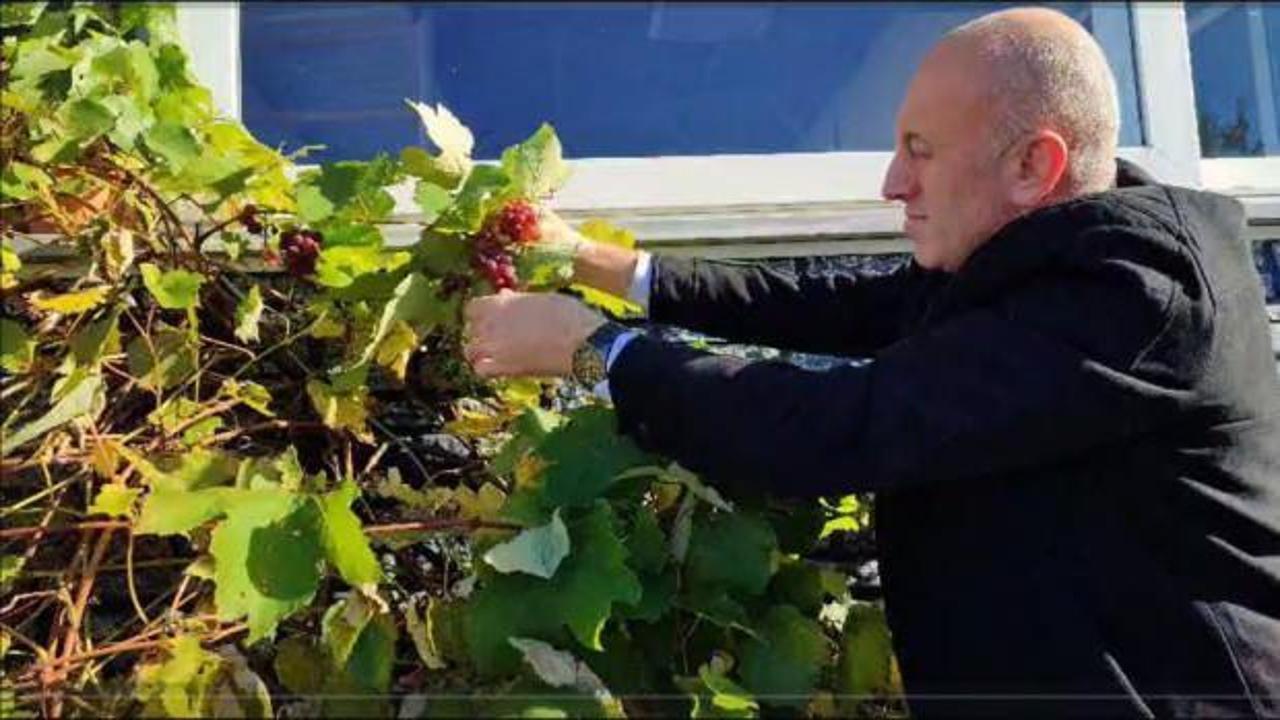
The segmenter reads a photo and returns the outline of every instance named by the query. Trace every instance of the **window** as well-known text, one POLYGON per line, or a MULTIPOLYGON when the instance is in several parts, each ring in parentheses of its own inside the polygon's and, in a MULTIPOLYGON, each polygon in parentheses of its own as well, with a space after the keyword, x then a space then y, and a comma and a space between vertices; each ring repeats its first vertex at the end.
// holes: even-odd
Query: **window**
MULTIPOLYGON (((934 40, 951 27, 1002 5, 998 3, 484 3, 221 3, 186 3, 178 19, 193 49, 194 64, 224 109, 242 119, 261 139, 287 147, 323 143, 329 148, 320 158, 363 157, 422 141, 416 119, 403 106, 403 97, 443 101, 474 127, 481 159, 524 136, 543 120, 553 122, 564 139, 574 174, 554 202, 565 215, 602 214, 671 249, 696 245, 699 252, 768 255, 828 252, 849 236, 862 238, 864 251, 901 250, 899 210, 880 201, 879 186, 890 157, 894 113, 913 69, 934 40)), ((1200 166, 1183 9, 1173 3, 1051 2, 1089 27, 1106 51, 1122 91, 1123 155, 1171 182, 1198 183, 1200 166)))
POLYGON ((1217 2, 1186 4, 1185 9, 1193 73, 1198 132, 1206 185, 1246 192, 1280 188, 1280 11, 1280 7, 1259 2, 1217 2))
MULTIPOLYGON (((241 6, 242 118, 264 141, 296 146, 324 143, 328 148, 317 159, 365 158, 419 141, 420 130, 401 100, 404 96, 444 102, 474 126, 478 158, 492 159, 546 119, 559 129, 571 156, 595 158, 880 151, 892 150, 894 115, 910 76, 931 41, 951 27, 995 9, 998 4, 686 4, 682 3, 465 5, 252 3, 241 6)), ((1111 61, 1122 79, 1124 145, 1142 144, 1127 11, 1108 14, 1111 61)), ((1082 2, 1059 6, 1088 26, 1104 11, 1082 2)))

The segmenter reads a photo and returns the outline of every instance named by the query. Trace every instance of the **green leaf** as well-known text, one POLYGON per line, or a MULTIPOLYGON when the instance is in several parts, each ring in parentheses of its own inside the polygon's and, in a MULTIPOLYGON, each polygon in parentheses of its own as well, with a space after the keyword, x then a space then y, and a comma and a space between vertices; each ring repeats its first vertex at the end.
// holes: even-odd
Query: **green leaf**
POLYGON ((823 669, 830 659, 829 641, 816 621, 804 616, 795 608, 789 605, 776 605, 770 608, 759 628, 759 638, 749 639, 743 647, 740 672, 744 686, 764 702, 771 704, 805 707, 823 669))
POLYGON ((413 146, 403 148, 400 154, 400 160, 407 173, 424 181, 451 191, 456 188, 463 177, 464 173, 449 167, 443 161, 431 156, 424 148, 413 146))
POLYGON ((470 259, 470 251, 468 242, 463 237, 439 235, 424 230, 419 243, 415 249, 424 269, 435 276, 444 276, 451 273, 467 273, 470 259))
POLYGON ((9 2, 0 7, 0 27, 7 28, 31 25, 37 21, 47 5, 47 2, 33 2, 20 1, 16 2, 9 2))
POLYGON ((545 525, 524 530, 510 540, 490 548, 483 556, 484 561, 502 573, 522 572, 545 579, 552 577, 563 559, 570 554, 570 541, 568 532, 556 508, 550 522, 545 525))
POLYGON ((139 267, 146 287, 155 298, 161 307, 168 309, 186 309, 200 306, 199 291, 206 279, 205 275, 181 269, 164 271, 152 263, 142 263, 139 267))
POLYGON ((518 276, 525 285, 534 288, 557 288, 568 285, 573 276, 574 250, 572 246, 565 244, 537 244, 523 248, 515 257, 515 263, 518 276))
POLYGON ((548 434, 534 452, 549 464, 543 476, 543 497, 546 508, 589 505, 612 485, 620 473, 635 466, 646 464, 649 457, 630 440, 616 431, 616 421, 612 410, 599 406, 587 406, 569 414, 567 423, 548 434))
POLYGON ((25 556, 21 555, 0 555, 0 592, 8 593, 13 584, 20 576, 26 561, 25 556))
POLYGON ((625 717, 620 703, 614 698, 598 675, 584 662, 576 658, 569 651, 560 650, 543 641, 527 638, 509 638, 509 643, 517 649, 538 678, 554 688, 564 688, 593 696, 608 706, 607 717, 625 717))
POLYGON ((641 588, 635 575, 625 564, 625 549, 618 538, 608 506, 602 502, 583 515, 569 518, 566 522, 574 551, 563 561, 553 577, 547 580, 524 574, 492 575, 471 596, 466 627, 467 646, 478 671, 486 677, 514 672, 520 661, 519 654, 506 642, 509 637, 528 637, 558 643, 563 640, 565 627, 585 647, 601 651, 600 635, 615 603, 634 604, 640 599, 641 588))
POLYGON ((235 310, 235 336, 243 342, 256 344, 259 340, 259 333, 258 328, 264 305, 259 286, 255 284, 249 290, 243 299, 239 301, 235 310))
POLYGON ((569 176, 569 167, 563 162, 561 143, 550 125, 543 123, 533 135, 521 143, 506 149, 501 158, 502 168, 511 179, 519 195, 535 199, 551 194, 562 186, 569 176))
POLYGON ((0 456, 5 456, 24 444, 41 436, 48 432, 83 416, 96 414, 105 404, 101 375, 94 373, 87 373, 66 389, 60 400, 43 416, 11 432, 5 432, 0 440, 0 456))
POLYGON ((360 521, 350 508, 352 502, 359 493, 355 483, 347 479, 336 489, 324 495, 320 500, 324 531, 324 548, 328 559, 344 580, 353 586, 371 591, 382 578, 382 571, 365 535, 360 521))
POLYGON ((307 380, 306 391, 316 412, 327 426, 337 429, 349 429, 357 436, 363 438, 371 438, 366 425, 368 414, 368 388, 363 386, 346 389, 342 389, 320 380, 307 380))
POLYGON ((323 651, 305 636, 291 636, 275 644, 276 653, 272 664, 277 678, 289 692, 301 695, 315 695, 322 692, 324 676, 317 670, 325 666, 327 659, 323 651))
POLYGON ((250 668, 244 657, 234 648, 225 645, 212 652, 202 649, 196 637, 184 635, 175 638, 167 661, 144 664, 139 667, 136 694, 143 705, 141 716, 153 717, 272 718, 270 696, 265 684, 250 668))
POLYGON ((804 614, 814 616, 819 612, 825 600, 826 590, 822 569, 804 560, 791 560, 783 563, 770 581, 769 590, 770 597, 794 606, 804 614))
POLYGON ((234 488, 214 487, 194 491, 155 489, 145 499, 135 530, 138 534, 172 535, 177 534, 186 535, 192 530, 225 514, 234 503, 245 497, 244 492, 234 488))
POLYGON ((6 200, 25 200, 38 196, 42 190, 49 187, 54 181, 44 171, 35 166, 15 160, 7 165, 0 179, 0 190, 6 200))
POLYGON ((412 273, 404 278, 396 287, 393 296, 385 305, 366 346, 354 364, 358 365, 369 362, 377 351, 380 344, 398 322, 402 321, 410 325, 420 337, 439 325, 449 326, 454 320, 457 312, 457 299, 443 300, 438 296, 439 281, 429 279, 420 273, 412 273))
POLYGON ((26 373, 30 368, 35 355, 36 342, 18 322, 5 318, 0 318, 0 367, 11 373, 18 374, 26 373))
POLYGON ((469 233, 477 231, 486 215, 513 194, 511 180, 500 167, 485 165, 478 165, 471 170, 455 197, 453 204, 444 211, 432 227, 437 231, 445 233, 469 233))
POLYGON ((685 678, 678 678, 678 684, 694 695, 694 707, 690 717, 699 718, 751 718, 757 715, 758 705, 749 692, 735 683, 726 676, 727 670, 717 657, 710 662, 700 666, 697 679, 685 678))
POLYGON ((358 593, 352 593, 327 608, 321 622, 321 643, 327 652, 329 661, 336 667, 340 668, 346 665, 361 634, 377 612, 377 608, 358 593))
POLYGON ((631 566, 645 573, 660 573, 665 566, 670 556, 667 544, 667 539, 660 526, 656 514, 648 507, 642 506, 637 509, 630 533, 625 540, 631 560, 631 566))
POLYGON ((140 473, 152 489, 170 491, 190 491, 225 485, 233 481, 237 474, 241 460, 235 456, 220 450, 208 449, 193 449, 178 454, 161 456, 153 461, 128 451, 126 458, 137 466, 140 473))
POLYGON ((107 107, 97 100, 86 98, 71 99, 59 109, 59 114, 67 125, 68 138, 79 140, 86 140, 97 136, 110 130, 114 125, 115 117, 107 107))
POLYGON ((321 250, 316 268, 315 281, 319 284, 327 287, 342 288, 350 285, 362 276, 383 271, 392 271, 407 264, 411 258, 411 253, 404 251, 387 252, 376 246, 342 246, 332 247, 326 246, 321 250))
POLYGON ((153 342, 149 345, 143 336, 136 336, 126 348, 128 371, 147 389, 169 389, 183 382, 196 370, 198 361, 198 348, 191 343, 190 334, 172 327, 164 326, 154 333, 153 342))
POLYGON ((430 225, 439 217, 441 213, 453 203, 453 197, 448 190, 434 183, 421 180, 417 183, 414 198, 422 213, 421 222, 425 225, 430 225))
POLYGON ((169 122, 159 122, 145 131, 143 138, 147 147, 163 159, 174 174, 180 173, 201 154, 200 143, 186 126, 169 122))
POLYGON ((97 496, 88 509, 89 514, 104 514, 115 517, 129 517, 135 500, 142 491, 138 488, 130 488, 117 484, 109 484, 101 487, 97 496))
POLYGON ((733 513, 716 513, 704 516, 695 522, 685 562, 685 577, 688 584, 693 587, 722 589, 738 595, 759 595, 764 591, 775 569, 777 542, 773 529, 758 516, 743 512, 733 513))
POLYGON ((272 398, 268 390, 260 384, 250 381, 238 381, 231 379, 226 379, 220 387, 219 392, 230 399, 236 399, 258 412, 268 417, 274 417, 275 413, 270 410, 269 406, 272 398))
POLYGON ((840 657, 836 673, 836 688, 839 693, 856 696, 885 695, 898 691, 892 643, 883 608, 873 603, 854 601, 847 614, 840 643, 840 657))
POLYGON ((298 188, 297 197, 297 203, 299 216, 305 223, 314 223, 322 220, 332 215, 335 208, 335 204, 325 197, 320 188, 312 185, 304 185, 298 188))
POLYGON ((231 621, 247 615, 250 642, 271 635, 280 620, 309 605, 318 587, 322 554, 321 519, 316 504, 283 491, 259 491, 238 501, 234 511, 213 531, 210 548, 216 567, 215 601, 220 619, 231 621))

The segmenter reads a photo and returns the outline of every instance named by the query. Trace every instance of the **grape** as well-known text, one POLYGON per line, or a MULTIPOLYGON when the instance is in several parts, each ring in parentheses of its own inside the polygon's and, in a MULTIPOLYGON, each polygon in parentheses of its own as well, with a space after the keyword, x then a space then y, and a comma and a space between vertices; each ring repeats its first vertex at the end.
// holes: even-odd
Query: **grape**
POLYGON ((540 231, 536 212, 534 208, 529 202, 522 200, 516 200, 508 203, 498 212, 497 226, 501 234, 512 241, 522 244, 529 244, 537 241, 540 236, 540 231))
POLYGON ((239 221, 248 233, 259 235, 264 234, 265 228, 257 214, 257 210, 256 206, 252 204, 248 204, 242 210, 239 217, 239 221))
POLYGON ((314 274, 320 248, 323 241, 323 235, 317 231, 309 230, 290 229, 282 233, 280 237, 280 249, 285 264, 289 272, 296 277, 302 277, 314 274))

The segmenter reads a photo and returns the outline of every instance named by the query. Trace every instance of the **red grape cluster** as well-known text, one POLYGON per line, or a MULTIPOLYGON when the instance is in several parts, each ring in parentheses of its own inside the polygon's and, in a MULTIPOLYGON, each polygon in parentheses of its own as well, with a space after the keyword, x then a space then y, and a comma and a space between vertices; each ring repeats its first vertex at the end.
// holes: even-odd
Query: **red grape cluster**
POLYGON ((258 216, 256 206, 252 204, 248 204, 240 211, 239 220, 247 232, 257 235, 263 235, 266 229, 262 221, 258 216))
POLYGON ((518 282, 514 262, 513 245, 526 245, 537 241, 540 236, 536 211, 531 204, 523 200, 507 202, 498 212, 492 214, 472 240, 472 267, 478 272, 496 289, 514 289, 518 282))
POLYGON ((280 251, 288 272, 296 277, 302 277, 314 274, 320 249, 323 242, 323 235, 317 231, 300 229, 289 229, 280 234, 280 251))

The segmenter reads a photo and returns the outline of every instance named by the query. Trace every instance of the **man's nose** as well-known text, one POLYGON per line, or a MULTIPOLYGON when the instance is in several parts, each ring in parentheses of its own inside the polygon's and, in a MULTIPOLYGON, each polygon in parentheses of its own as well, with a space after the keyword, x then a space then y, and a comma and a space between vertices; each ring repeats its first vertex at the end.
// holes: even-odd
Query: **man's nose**
POLYGON ((914 192, 915 181, 910 172, 900 153, 895 152, 886 173, 881 192, 885 200, 907 201, 913 196, 914 192))

